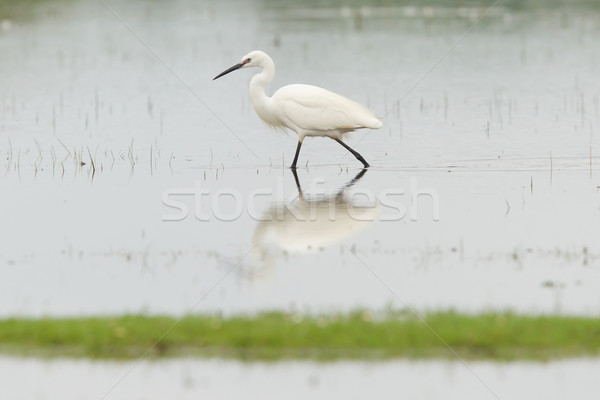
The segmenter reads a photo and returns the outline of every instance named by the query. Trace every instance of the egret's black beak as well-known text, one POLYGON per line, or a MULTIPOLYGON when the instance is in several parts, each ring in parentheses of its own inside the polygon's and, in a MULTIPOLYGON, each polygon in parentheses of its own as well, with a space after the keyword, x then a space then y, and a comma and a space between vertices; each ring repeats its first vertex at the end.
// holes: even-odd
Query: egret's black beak
POLYGON ((218 75, 214 78, 212 79, 215 80, 223 76, 238 69, 239 69, 245 65, 245 63, 239 63, 235 65, 224 71, 218 75))

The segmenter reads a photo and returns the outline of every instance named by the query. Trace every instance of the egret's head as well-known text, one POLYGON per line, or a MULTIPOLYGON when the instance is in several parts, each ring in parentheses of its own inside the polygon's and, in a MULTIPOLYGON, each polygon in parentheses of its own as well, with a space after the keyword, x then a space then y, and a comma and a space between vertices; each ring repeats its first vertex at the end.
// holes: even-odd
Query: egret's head
POLYGON ((261 51, 256 50, 249 53, 243 57, 239 63, 222 72, 213 79, 214 80, 223 76, 238 69, 244 68, 255 67, 262 67, 269 57, 267 54, 261 51))

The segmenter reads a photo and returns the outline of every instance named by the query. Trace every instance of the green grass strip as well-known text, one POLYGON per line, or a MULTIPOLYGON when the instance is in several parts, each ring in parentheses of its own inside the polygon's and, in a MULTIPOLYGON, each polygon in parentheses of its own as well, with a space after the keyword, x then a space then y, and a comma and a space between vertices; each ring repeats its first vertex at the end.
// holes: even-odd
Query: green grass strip
POLYGON ((600 349, 600 319, 558 316, 530 316, 507 313, 489 313, 477 315, 468 315, 452 312, 429 313, 425 315, 426 325, 407 312, 389 312, 384 315, 373 317, 367 312, 363 311, 342 315, 308 317, 282 313, 266 313, 253 316, 240 316, 224 318, 213 316, 191 316, 178 323, 165 337, 152 347, 164 333, 172 327, 176 320, 171 317, 132 315, 116 317, 94 317, 59 319, 12 319, 0 320, 0 352, 6 354, 128 359, 140 357, 150 347, 149 357, 196 356, 268 360, 291 359, 384 359, 397 357, 420 358, 455 358, 443 342, 465 358, 506 360, 521 359, 547 360, 552 358, 597 355, 600 349))

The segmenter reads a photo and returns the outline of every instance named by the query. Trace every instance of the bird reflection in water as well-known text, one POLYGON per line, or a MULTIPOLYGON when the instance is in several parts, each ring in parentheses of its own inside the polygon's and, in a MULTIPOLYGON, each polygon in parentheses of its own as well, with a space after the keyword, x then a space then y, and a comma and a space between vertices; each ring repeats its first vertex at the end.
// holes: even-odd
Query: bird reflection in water
POLYGON ((377 219, 380 213, 380 205, 371 199, 365 204, 365 195, 348 195, 348 190, 366 174, 367 169, 363 169, 352 179, 331 195, 305 195, 299 180, 296 170, 292 169, 298 193, 298 198, 290 204, 279 202, 273 204, 263 215, 254 233, 253 242, 255 247, 254 261, 259 264, 264 272, 274 266, 275 257, 278 253, 289 254, 297 254, 320 250, 335 243, 339 243, 363 229, 377 219))

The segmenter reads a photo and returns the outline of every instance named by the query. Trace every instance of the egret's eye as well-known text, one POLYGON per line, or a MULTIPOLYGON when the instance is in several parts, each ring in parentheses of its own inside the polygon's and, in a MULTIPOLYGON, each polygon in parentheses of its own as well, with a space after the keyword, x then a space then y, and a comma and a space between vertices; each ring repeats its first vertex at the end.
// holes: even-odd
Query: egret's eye
POLYGON ((248 58, 245 60, 245 63, 249 63, 251 60, 252 59, 248 58))

